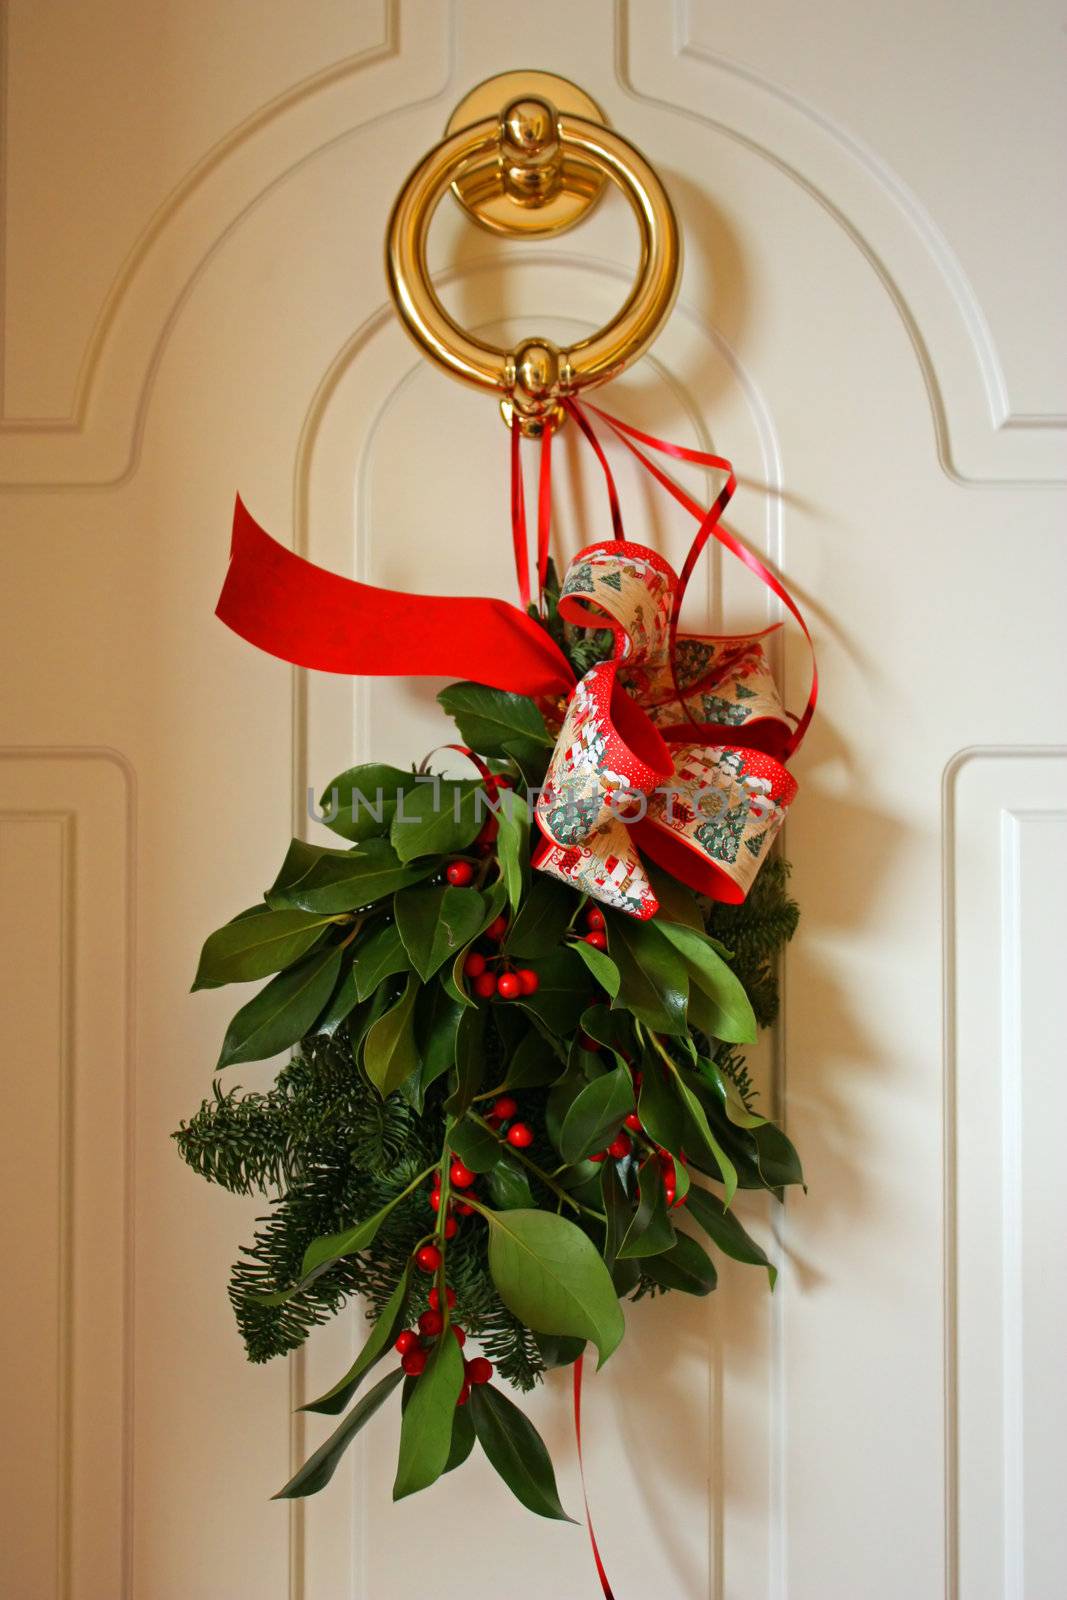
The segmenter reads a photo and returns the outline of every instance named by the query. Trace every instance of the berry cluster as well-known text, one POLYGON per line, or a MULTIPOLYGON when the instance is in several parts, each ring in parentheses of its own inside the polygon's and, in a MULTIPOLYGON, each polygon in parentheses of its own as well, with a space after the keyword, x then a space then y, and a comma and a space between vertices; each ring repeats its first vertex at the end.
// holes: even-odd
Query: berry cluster
MULTIPOLYGON (((679 1200, 675 1157, 667 1150, 653 1141, 646 1131, 636 1109, 626 1115, 621 1128, 605 1148, 589 1156, 589 1160, 599 1164, 607 1159, 622 1160, 634 1153, 635 1143, 643 1147, 657 1159, 661 1170, 665 1195, 668 1206, 684 1205, 686 1200, 684 1193, 679 1200)), ((580 1038, 584 1048, 595 1051, 602 1047, 599 1042, 584 1035, 580 1038)), ((642 1072, 631 1068, 635 1094, 641 1089, 642 1072)), ((682 1165, 689 1165, 684 1152, 680 1152, 678 1160, 682 1165)))
POLYGON ((584 913, 584 920, 587 931, 584 935, 584 941, 594 948, 603 951, 607 950, 607 935, 605 929, 605 919, 602 911, 595 907, 591 907, 584 913))
MULTIPOLYGON (((441 1307, 439 1292, 436 1287, 429 1291, 429 1308, 417 1318, 417 1329, 403 1329, 397 1337, 393 1346, 400 1355, 402 1369, 409 1377, 418 1377, 425 1369, 433 1343, 444 1332, 446 1319, 441 1307)), ((469 1398, 471 1386, 489 1382, 494 1372, 492 1363, 486 1357, 475 1357, 464 1361, 465 1381, 456 1405, 464 1405, 469 1398)), ((461 1348, 466 1344, 466 1332, 459 1324, 449 1323, 450 1330, 461 1348)), ((432 1246, 427 1246, 416 1255, 420 1266, 424 1265, 421 1257, 431 1251, 437 1258, 436 1265, 440 1265, 440 1253, 432 1246)), ((446 1286, 446 1299, 449 1312, 456 1306, 456 1294, 450 1286, 446 1286)))
POLYGON ((534 1132, 525 1122, 515 1120, 518 1112, 518 1103, 511 1095, 504 1095, 495 1099, 491 1110, 484 1120, 495 1130, 504 1132, 507 1141, 516 1149, 525 1149, 534 1142, 534 1132))
MULTIPOLYGON (((489 999, 495 996, 505 1000, 512 1000, 535 993, 539 986, 538 974, 530 968, 514 968, 499 948, 508 928, 507 918, 501 915, 492 921, 484 931, 481 949, 471 950, 464 963, 464 974, 471 980, 474 993, 480 998, 489 999)), ((455 863, 446 870, 450 874, 454 866, 465 866, 467 863, 455 863)))

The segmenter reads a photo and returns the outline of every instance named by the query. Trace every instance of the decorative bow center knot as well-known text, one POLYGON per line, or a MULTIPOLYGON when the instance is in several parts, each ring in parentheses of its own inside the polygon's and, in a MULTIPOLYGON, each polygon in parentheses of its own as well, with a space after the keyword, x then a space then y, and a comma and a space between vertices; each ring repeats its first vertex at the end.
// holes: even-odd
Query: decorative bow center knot
POLYGON ((613 655, 585 672, 570 697, 535 815, 544 838, 533 864, 600 901, 642 919, 653 916, 659 905, 642 854, 686 885, 714 899, 742 902, 774 840, 798 786, 781 761, 794 734, 764 655, 763 640, 781 624, 742 638, 680 634, 674 629, 681 582, 668 562, 646 546, 616 540, 583 549, 568 569, 558 608, 567 623, 614 633, 613 655))

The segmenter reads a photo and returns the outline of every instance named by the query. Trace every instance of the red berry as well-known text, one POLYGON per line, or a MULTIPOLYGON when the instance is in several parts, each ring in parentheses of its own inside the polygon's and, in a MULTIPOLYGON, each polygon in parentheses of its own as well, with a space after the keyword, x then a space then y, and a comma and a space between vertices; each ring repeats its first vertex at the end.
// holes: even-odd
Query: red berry
POLYGON ((394 1347, 401 1356, 405 1355, 418 1346, 418 1336, 413 1330, 403 1329, 394 1342, 394 1347))
POLYGON ((517 998, 522 992, 521 980, 516 973, 504 972, 497 981, 498 994, 505 1000, 511 1000, 517 998))
POLYGON ((607 936, 602 930, 592 930, 584 936, 586 942, 592 947, 602 951, 607 950, 607 936))
POLYGON ((479 997, 487 999, 492 997, 497 991, 497 979, 493 973, 486 971, 474 979, 474 990, 479 997))
POLYGON ((525 995, 531 995, 539 989, 539 976, 533 969, 520 969, 516 972, 521 988, 521 992, 525 995))
POLYGON ((463 1216, 469 1216, 474 1214, 474 1208, 463 1200, 457 1200, 455 1204, 455 1210, 458 1215, 463 1216))
POLYGON ((506 916, 500 915, 493 920, 484 931, 484 936, 494 942, 499 942, 504 936, 508 927, 508 922, 506 916))
POLYGON ((415 1259, 420 1269, 428 1273, 436 1271, 441 1264, 442 1258, 440 1250, 434 1244, 428 1244, 421 1247, 416 1253, 415 1259))
POLYGON ((588 929, 595 930, 603 930, 605 926, 605 921, 603 913, 598 908, 592 907, 585 912, 585 922, 588 929))
POLYGON ((439 1211, 441 1199, 439 1184, 431 1192, 428 1198, 431 1207, 435 1212, 439 1211))
POLYGON ((634 1111, 625 1117, 624 1122, 624 1126, 628 1129, 634 1132, 641 1132, 643 1128, 639 1115, 634 1111))
POLYGON ((431 1338, 438 1336, 443 1328, 443 1317, 439 1310, 431 1309, 422 1313, 418 1319, 418 1325, 420 1332, 424 1337, 431 1338))
POLYGON ((485 1119, 488 1126, 494 1130, 499 1129, 503 1119, 494 1112, 489 1112, 485 1119))
POLYGON ((599 1164, 603 1162, 608 1157, 608 1151, 605 1149, 589 1156, 588 1158, 591 1162, 599 1164))
POLYGON ((528 1147, 534 1141, 534 1134, 528 1126, 522 1123, 513 1123, 506 1136, 508 1142, 518 1148, 528 1147))
POLYGON ((486 970, 486 961, 484 955, 472 950, 465 959, 463 971, 467 977, 476 978, 483 974, 486 970))
POLYGON ((466 861, 459 860, 450 863, 446 869, 446 879, 451 886, 465 887, 473 881, 474 873, 472 866, 466 861))
POLYGON ((602 1048, 601 1043, 590 1036, 583 1030, 579 1030, 578 1037, 578 1042, 581 1048, 592 1053, 598 1053, 602 1048))
POLYGON ((466 1332, 461 1326, 453 1324, 452 1331, 461 1349, 464 1345, 467 1337, 466 1332))
POLYGON ((449 1240, 456 1236, 458 1229, 458 1222, 455 1216, 449 1215, 446 1219, 444 1230, 444 1237, 449 1240))
POLYGON ((454 1158, 450 1168, 450 1180, 453 1186, 458 1189, 467 1189, 475 1182, 475 1173, 464 1164, 460 1158, 454 1158))
POLYGON ((609 1155, 615 1159, 621 1159, 630 1154, 632 1147, 632 1142, 626 1133, 620 1132, 611 1142, 607 1148, 609 1155))
POLYGON ((493 1104, 492 1117, 501 1121, 509 1120, 515 1116, 518 1110, 518 1104, 514 1097, 505 1095, 496 1099, 493 1104))
POLYGON ((429 1354, 422 1348, 414 1348, 404 1354, 401 1360, 401 1365, 405 1373, 416 1378, 422 1373, 426 1366, 429 1354))
POLYGON ((432 1187, 435 1189, 439 1189, 441 1185, 441 1174, 439 1168, 435 1168, 432 1175, 432 1187))
MULTIPOLYGON (((440 1310, 440 1299, 439 1292, 436 1286, 430 1289, 428 1297, 429 1303, 432 1309, 436 1310, 440 1310)), ((450 1309, 456 1305, 456 1293, 451 1286, 446 1286, 446 1300, 450 1309)))
POLYGON ((469 1385, 479 1385, 489 1382, 493 1375, 493 1365, 487 1358, 479 1356, 465 1362, 465 1376, 469 1385))
POLYGON ((464 1383, 456 1402, 457 1407, 466 1405, 470 1396, 470 1386, 464 1383))

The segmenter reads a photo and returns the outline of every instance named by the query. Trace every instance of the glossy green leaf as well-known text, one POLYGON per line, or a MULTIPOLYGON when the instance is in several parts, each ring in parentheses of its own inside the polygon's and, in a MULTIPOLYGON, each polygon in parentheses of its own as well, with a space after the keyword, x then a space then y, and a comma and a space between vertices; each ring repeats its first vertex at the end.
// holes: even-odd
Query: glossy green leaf
POLYGON ((716 1014, 711 1024, 713 1037, 729 1042, 753 1042, 757 1035, 756 1020, 746 992, 738 977, 717 952, 707 936, 693 929, 670 923, 656 923, 657 931, 680 955, 688 971, 691 983, 701 990, 714 1005, 716 1014))
POLYGON ((506 1151, 502 1151, 500 1158, 488 1175, 487 1186, 490 1199, 498 1209, 507 1210, 534 1208, 535 1204, 526 1171, 515 1157, 506 1151))
POLYGON ((698 1063, 698 1070, 702 1079, 709 1084, 721 1101, 728 1120, 738 1127, 750 1130, 764 1125, 769 1119, 748 1109, 737 1087, 715 1062, 702 1057, 698 1063))
POLYGON ((401 861, 408 862, 420 857, 442 855, 462 850, 473 841, 481 826, 476 807, 476 795, 482 788, 477 780, 458 781, 434 777, 420 779, 416 787, 402 797, 390 827, 390 841, 401 861))
POLYGON ((439 982, 425 987, 421 990, 416 1003, 416 1035, 422 1063, 421 1083, 423 1091, 455 1065, 456 1038, 459 1021, 464 1009, 439 982))
POLYGON ((484 1211, 490 1226, 488 1255, 490 1271, 502 1300, 508 1308, 534 1331, 583 1337, 597 1346, 601 1365, 621 1342, 625 1322, 607 1268, 589 1237, 562 1216, 539 1210, 484 1211))
POLYGON ((507 1066, 506 1075, 506 1086, 512 1090, 542 1086, 553 1083, 564 1072, 564 1064, 550 1043, 535 1028, 531 1028, 513 1052, 507 1066))
POLYGON ((600 1150, 618 1133, 624 1118, 635 1109, 633 1082, 625 1067, 615 1067, 584 1087, 572 1101, 561 1124, 558 1145, 560 1154, 565 1162, 572 1163, 600 1150))
POLYGON ((347 1415, 337 1429, 273 1498, 278 1499, 301 1498, 318 1492, 329 1482, 346 1448, 399 1384, 404 1376, 402 1369, 398 1367, 380 1380, 347 1415))
POLYGON ((691 1236, 678 1232, 674 1245, 668 1251, 647 1258, 642 1263, 643 1272, 663 1287, 703 1297, 713 1291, 717 1282, 716 1269, 705 1251, 691 1236))
POLYGON ((437 695, 438 702, 456 722, 465 743, 485 756, 506 757, 515 752, 550 751, 554 742, 534 701, 528 697, 470 682, 460 682, 449 686, 437 695))
POLYGON ((595 979, 613 1000, 618 996, 621 985, 621 975, 618 967, 608 954, 581 940, 573 946, 595 979))
POLYGON ((750 1136, 755 1142, 760 1173, 767 1185, 774 1189, 792 1185, 803 1185, 804 1181, 801 1163, 795 1148, 784 1132, 775 1125, 768 1122, 750 1131, 750 1136))
POLYGON ((659 909, 654 916, 657 923, 670 922, 693 928, 700 932, 704 932, 704 919, 694 893, 665 871, 645 858, 644 863, 651 885, 659 903, 659 909))
POLYGON ((515 793, 505 796, 498 820, 497 852, 509 903, 514 913, 522 902, 529 848, 530 814, 525 799, 515 793))
POLYGON ((738 1182, 736 1169, 711 1127, 704 1109, 697 1096, 685 1081, 680 1071, 675 1068, 671 1080, 686 1112, 689 1131, 687 1138, 687 1148, 692 1150, 691 1140, 694 1136, 716 1163, 721 1174, 724 1187, 726 1207, 730 1205, 736 1191, 738 1182))
POLYGON ((584 1353, 587 1342, 581 1339, 553 1335, 535 1334, 534 1341, 547 1369, 556 1369, 574 1364, 584 1353))
POLYGON ((627 1011, 658 1032, 681 1034, 686 1030, 686 1003, 689 987, 685 964, 652 923, 638 921, 626 915, 608 911, 609 952, 620 973, 620 988, 612 1006, 627 1011))
POLYGON ((310 955, 298 964, 277 975, 234 1016, 227 1030, 217 1066, 221 1069, 235 1063, 266 1059, 296 1044, 309 1029, 330 998, 340 970, 342 954, 339 948, 333 947, 310 955))
POLYGON ((203 946, 192 990, 260 979, 282 970, 301 958, 322 938, 331 924, 328 917, 297 910, 278 910, 261 905, 212 933, 203 946))
POLYGON ((614 1161, 609 1160, 600 1165, 600 1188, 606 1225, 603 1255, 610 1272, 617 1295, 621 1298, 632 1292, 640 1279, 640 1266, 636 1260, 618 1260, 618 1252, 633 1215, 633 1207, 614 1161))
POLYGON ((457 1399, 464 1382, 463 1358, 457 1340, 447 1335, 435 1343, 424 1371, 418 1378, 402 1418, 398 1466, 392 1494, 395 1501, 429 1486, 445 1471, 449 1460, 457 1399))
POLYGON ((457 1027, 455 1057, 455 1086, 444 1107, 456 1120, 464 1115, 481 1089, 485 1062, 484 1038, 485 1034, 486 1010, 483 1006, 464 1010, 457 1027))
POLYGON ((650 1051, 642 1058, 642 1080, 638 1101, 638 1114, 649 1136, 658 1144, 673 1154, 680 1153, 684 1142, 685 1112, 681 1099, 670 1080, 670 1072, 656 1054, 650 1051))
POLYGON ((653 1257, 671 1248, 676 1237, 669 1213, 659 1164, 654 1156, 644 1160, 638 1175, 639 1189, 638 1205, 625 1236, 618 1250, 618 1260, 653 1257))
POLYGON ((469 1405, 475 1433, 493 1467, 523 1505, 538 1515, 559 1520, 571 1521, 559 1500, 551 1459, 539 1434, 524 1412, 512 1402, 493 1384, 472 1387, 469 1405))
POLYGON ((477 933, 482 925, 484 908, 481 894, 476 889, 447 885, 411 888, 397 894, 394 899, 396 926, 411 964, 425 984, 449 958, 453 960, 477 933))
POLYGON ((313 860, 308 860, 305 870, 284 886, 280 880, 271 891, 271 902, 299 907, 306 910, 336 913, 372 904, 428 875, 434 868, 433 862, 416 867, 402 863, 387 840, 371 838, 349 851, 328 849, 318 850, 313 860))
POLYGON ((583 963, 572 948, 562 947, 543 959, 530 961, 529 965, 539 976, 539 988, 535 994, 524 997, 519 1003, 540 1020, 557 1037, 571 1034, 577 1025, 588 1003, 589 979, 583 963))
POLYGON ((763 1249, 751 1237, 738 1220, 734 1212, 725 1208, 721 1200, 714 1194, 696 1185, 691 1185, 687 1198, 686 1209, 723 1253, 742 1263, 765 1266, 771 1287, 776 1286, 777 1268, 771 1263, 763 1249))
POLYGON ((496 1135, 489 1129, 472 1120, 468 1115, 456 1122, 450 1129, 449 1138, 451 1149, 468 1168, 477 1173, 489 1173, 501 1159, 502 1147, 496 1135))
POLYGON ((451 1444, 448 1458, 444 1470, 446 1474, 464 1464, 471 1454, 476 1438, 469 1405, 455 1409, 451 1444))
POLYGON ((300 1407, 301 1411, 325 1414, 338 1414, 345 1409, 366 1373, 384 1356, 391 1347, 403 1323, 410 1282, 410 1261, 391 1296, 378 1317, 360 1353, 342 1379, 317 1399, 300 1407))
POLYGON ((417 781, 416 774, 384 764, 370 763, 351 767, 334 779, 320 799, 321 819, 330 830, 354 843, 372 837, 387 837, 397 806, 398 795, 411 791, 417 781), (332 812, 336 804, 336 816, 331 818, 326 813, 332 812))
POLYGON ((528 959, 550 955, 560 944, 578 903, 573 891, 561 882, 542 873, 533 873, 529 891, 511 925, 505 943, 507 953, 518 958, 528 959))
POLYGON ((363 1057, 364 1067, 368 1077, 384 1098, 398 1088, 420 1065, 414 1027, 414 1005, 420 987, 414 974, 409 974, 404 992, 396 1004, 376 1021, 365 1036, 363 1057))
POLYGON ((359 1001, 364 1000, 374 993, 386 978, 410 970, 411 965, 395 922, 387 922, 375 930, 358 948, 356 959, 356 982, 359 1001))
POLYGON ((351 960, 344 964, 344 956, 340 976, 325 1009, 321 1012, 313 1025, 313 1032, 327 1036, 333 1036, 354 1010, 358 1003, 358 996, 355 967, 351 960))

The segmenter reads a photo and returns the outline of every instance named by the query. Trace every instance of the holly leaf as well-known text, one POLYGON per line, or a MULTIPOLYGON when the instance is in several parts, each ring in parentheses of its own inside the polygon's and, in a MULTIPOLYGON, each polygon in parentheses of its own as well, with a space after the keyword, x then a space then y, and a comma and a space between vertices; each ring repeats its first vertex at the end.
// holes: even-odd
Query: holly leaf
POLYGON ((676 1156, 683 1147, 685 1115, 681 1100, 668 1080, 669 1074, 655 1053, 649 1052, 642 1058, 642 1079, 638 1102, 638 1114, 645 1129, 655 1142, 676 1156))
POLYGON ((589 1237, 564 1217, 536 1209, 497 1212, 478 1206, 489 1223, 488 1259, 491 1274, 504 1305, 533 1331, 583 1337, 597 1346, 601 1365, 619 1345, 624 1333, 624 1318, 606 1266, 589 1237))
POLYGON ((625 1067, 617 1067, 596 1078, 578 1093, 564 1116, 559 1134, 558 1149, 564 1161, 571 1165, 587 1156, 602 1149, 619 1130, 626 1115, 634 1110, 635 1100, 632 1079, 625 1067))
POLYGON ((404 992, 396 1004, 371 1026, 364 1041, 363 1060, 367 1075, 383 1099, 398 1088, 419 1066, 420 1062, 414 1029, 414 1008, 419 986, 415 974, 409 974, 404 992))
POLYGON ((398 1385, 404 1376, 402 1368, 397 1367, 376 1384, 352 1410, 337 1429, 273 1498, 278 1499, 302 1498, 320 1491, 331 1479, 344 1451, 398 1385))
POLYGON ((370 763, 355 766, 338 775, 327 788, 319 802, 323 823, 337 834, 353 842, 388 835, 399 797, 414 788, 418 778, 414 773, 383 764, 370 763))
POLYGON ((585 940, 580 940, 573 946, 595 979, 614 1001, 618 996, 622 982, 619 968, 608 954, 590 945, 585 940))
POLYGON ((482 924, 485 903, 477 889, 447 886, 406 889, 394 897, 396 927, 412 965, 425 984, 451 955, 452 959, 478 932, 482 924))
POLYGON ((497 1138, 491 1131, 465 1116, 453 1125, 448 1135, 452 1151, 468 1168, 477 1173, 489 1173, 501 1158, 502 1148, 497 1138))
POLYGON ((310 951, 331 924, 328 917, 297 910, 277 910, 261 905, 212 933, 203 946, 192 990, 263 978, 286 968, 310 951))
POLYGON ((700 932, 704 932, 704 921, 699 904, 693 892, 668 873, 645 858, 644 863, 651 884, 659 904, 659 910, 654 914, 657 924, 668 922, 684 925, 700 932))
POLYGON ((410 970, 411 965, 395 922, 387 922, 377 929, 359 946, 356 957, 356 982, 359 1001, 363 1001, 373 994, 387 977, 410 970))
POLYGON ((660 1254, 671 1248, 677 1236, 670 1220, 662 1177, 657 1159, 650 1157, 642 1165, 639 1172, 639 1199, 637 1208, 618 1251, 618 1259, 644 1258, 660 1254))
POLYGON ((505 1082, 508 1089, 515 1090, 549 1085, 562 1075, 565 1067, 551 1044, 536 1028, 532 1028, 520 1042, 512 1054, 507 1066, 505 1082))
POLYGON ((552 749, 554 742, 534 701, 528 697, 470 682, 460 682, 448 686, 437 695, 438 703, 455 721, 465 744, 486 756, 523 759, 536 759, 538 752, 552 749))
POLYGON ((539 987, 534 994, 523 997, 519 1003, 546 1026, 556 1037, 570 1034, 577 1025, 588 1002, 588 989, 583 964, 572 948, 562 946, 545 959, 530 961, 530 967, 538 973, 539 987))
POLYGON ((391 1347, 403 1323, 410 1282, 410 1260, 389 1300, 383 1308, 357 1358, 342 1378, 319 1398, 300 1407, 300 1411, 336 1415, 345 1409, 364 1376, 391 1347))
POLYGON ((314 1033, 333 1036, 341 1025, 350 1015, 358 1003, 355 963, 350 962, 345 967, 324 1011, 320 1014, 313 1025, 314 1033))
POLYGON ((489 1174, 487 1181, 489 1195, 495 1206, 502 1210, 534 1208, 535 1202, 525 1170, 509 1152, 501 1151, 500 1158, 489 1174))
POLYGON ((696 1296, 704 1296, 716 1289, 717 1273, 713 1263, 698 1242, 689 1235, 679 1232, 674 1245, 667 1251, 647 1258, 642 1263, 642 1272, 664 1288, 681 1291, 696 1296))
POLYGON ((610 954, 620 974, 620 986, 611 1006, 629 1012, 658 1032, 680 1034, 686 1032, 686 1005, 689 985, 685 964, 652 924, 638 921, 623 914, 607 911, 610 954))
POLYGON ((758 1163, 761 1176, 769 1188, 778 1189, 790 1185, 803 1185, 804 1181, 801 1163, 795 1148, 781 1129, 768 1121, 750 1131, 750 1135, 756 1146, 758 1163))
POLYGON ((640 1267, 634 1259, 618 1261, 618 1252, 633 1215, 632 1207, 615 1162, 606 1160, 600 1167, 600 1185, 606 1224, 603 1252, 605 1262, 611 1274, 616 1293, 621 1299, 636 1287, 640 1277, 640 1267))
POLYGON ((696 1185, 691 1185, 687 1199, 687 1211, 703 1229, 723 1253, 742 1263, 766 1267, 771 1289, 775 1287, 777 1270, 758 1243, 750 1236, 738 1220, 734 1212, 727 1209, 716 1195, 696 1185))
POLYGON ((457 1407, 455 1413, 450 1451, 444 1470, 446 1474, 463 1465, 472 1452, 476 1438, 469 1405, 465 1407, 457 1407))
POLYGON ((276 976, 235 1015, 227 1030, 216 1070, 241 1062, 267 1059, 292 1046, 307 1032, 331 996, 340 970, 342 951, 336 946, 310 956, 276 976))
POLYGON ((523 1411, 508 1399, 492 1383, 472 1387, 469 1405, 474 1431, 489 1461, 520 1502, 536 1514, 558 1520, 573 1521, 564 1510, 559 1500, 551 1459, 540 1435, 523 1411))
POLYGON ((501 809, 498 828, 497 851, 509 903, 516 912, 522 902, 525 868, 529 853, 530 812, 525 800, 513 792, 501 809))
POLYGON ((463 1360, 458 1342, 447 1334, 436 1342, 423 1372, 417 1379, 402 1419, 397 1473, 393 1488, 393 1500, 397 1501, 430 1485, 445 1471, 450 1455, 456 1404, 464 1379, 463 1360))
POLYGON ((687 1148, 692 1151, 691 1135, 715 1161, 721 1175, 725 1193, 725 1203, 728 1208, 736 1192, 738 1181, 736 1169, 712 1130, 701 1102, 686 1082, 677 1068, 672 1068, 670 1080, 681 1100, 686 1116, 689 1132, 686 1138, 687 1148))
POLYGON ((484 1006, 464 1009, 457 1026, 455 1056, 455 1087, 445 1103, 445 1110, 457 1120, 466 1113, 481 1086, 484 1067, 484 1042, 486 1011, 484 1006))
POLYGON ((531 889, 519 909, 509 929, 504 944, 505 951, 514 957, 527 959, 549 956, 559 945, 576 909, 577 901, 572 891, 559 881, 540 872, 532 875, 531 889))
POLYGON ((757 1036, 756 1019, 750 1002, 741 981, 718 953, 706 935, 691 928, 668 922, 655 924, 660 936, 678 951, 688 972, 690 980, 714 1005, 714 1015, 707 1019, 707 1007, 703 1011, 713 1037, 728 1042, 754 1042, 757 1036))
POLYGON ((386 839, 371 838, 349 851, 306 846, 294 856, 292 849, 281 874, 269 893, 271 904, 292 906, 311 911, 335 913, 369 905, 421 879, 434 870, 434 862, 412 867, 403 863, 386 839), (291 867, 296 875, 286 881, 287 872, 291 867))
POLYGON ((430 855, 437 856, 462 850, 473 841, 483 823, 477 813, 476 796, 482 792, 478 780, 453 781, 434 776, 420 778, 415 788, 401 798, 390 826, 390 841, 402 863, 430 855))
POLYGON ((440 983, 422 988, 416 1002, 416 1036, 422 1063, 421 1086, 424 1093, 437 1078, 454 1067, 458 1024, 464 1009, 440 983))

